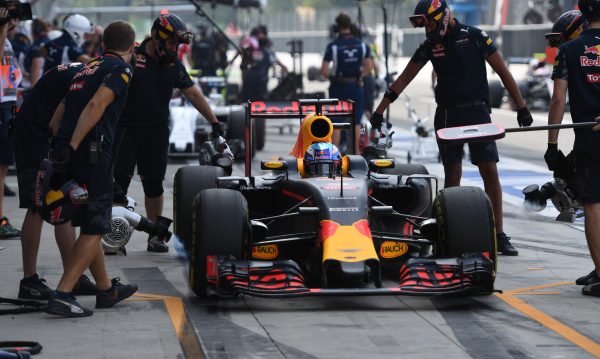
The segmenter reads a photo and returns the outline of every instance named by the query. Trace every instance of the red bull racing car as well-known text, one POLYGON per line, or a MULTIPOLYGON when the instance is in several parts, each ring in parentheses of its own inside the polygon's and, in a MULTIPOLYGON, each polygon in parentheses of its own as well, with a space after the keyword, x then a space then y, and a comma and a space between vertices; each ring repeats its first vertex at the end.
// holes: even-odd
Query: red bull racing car
MULTIPOLYGON (((305 156, 293 156, 261 162, 261 173, 256 175, 251 172, 251 160, 247 155, 245 176, 225 176, 222 168, 210 166, 190 166, 179 168, 174 181, 174 204, 175 232, 183 241, 190 255, 189 284, 194 293, 202 297, 219 297, 243 294, 265 297, 348 295, 484 295, 494 292, 496 260, 495 227, 490 203, 483 190, 473 187, 457 187, 437 191, 437 177, 429 175, 423 166, 396 164, 393 159, 374 159, 367 162, 362 156, 347 155, 319 165, 320 171, 312 171, 314 163, 307 163, 305 156)), ((331 100, 288 102, 250 103, 246 112, 246 141, 250 143, 254 119, 297 118, 302 119, 296 153, 306 153, 313 144, 330 144, 334 126, 354 128, 348 124, 332 124, 331 118, 352 118, 352 102, 331 100)))

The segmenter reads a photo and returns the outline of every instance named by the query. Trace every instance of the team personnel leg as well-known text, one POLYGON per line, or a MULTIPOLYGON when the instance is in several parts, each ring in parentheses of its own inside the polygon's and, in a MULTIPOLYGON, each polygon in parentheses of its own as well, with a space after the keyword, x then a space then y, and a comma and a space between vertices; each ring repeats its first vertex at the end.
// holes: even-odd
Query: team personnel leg
POLYGON ((591 255, 593 261, 596 269, 596 278, 592 279, 590 284, 587 285, 581 290, 584 295, 600 296, 600 278, 598 275, 600 268, 600 203, 584 203, 585 223, 585 232, 586 238, 591 255))

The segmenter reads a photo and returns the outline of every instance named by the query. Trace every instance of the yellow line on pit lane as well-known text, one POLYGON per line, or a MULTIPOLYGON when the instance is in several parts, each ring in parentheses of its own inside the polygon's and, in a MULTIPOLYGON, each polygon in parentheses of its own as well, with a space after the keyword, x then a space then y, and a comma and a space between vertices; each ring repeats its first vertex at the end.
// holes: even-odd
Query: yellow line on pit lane
POLYGON ((164 302, 166 308, 177 337, 186 358, 204 358, 204 354, 202 348, 186 310, 183 301, 180 297, 148 294, 140 293, 136 293, 126 301, 146 301, 159 300, 164 302))
MULTIPOLYGON (((520 289, 507 291, 504 293, 495 293, 494 295, 521 312, 551 330, 562 336, 569 341, 583 349, 595 357, 600 358, 600 344, 592 340, 557 320, 516 297, 516 295, 520 295, 537 294, 531 292, 538 290, 560 286, 569 285, 573 285, 573 282, 558 282, 549 284, 529 287, 520 289)), ((542 292, 541 294, 547 294, 550 292, 542 292)))

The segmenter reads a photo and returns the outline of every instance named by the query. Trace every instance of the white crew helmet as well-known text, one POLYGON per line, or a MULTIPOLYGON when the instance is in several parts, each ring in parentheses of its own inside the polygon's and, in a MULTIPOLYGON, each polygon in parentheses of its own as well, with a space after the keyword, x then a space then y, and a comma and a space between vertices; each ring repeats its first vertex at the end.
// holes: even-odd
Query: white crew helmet
POLYGON ((64 19, 63 26, 64 30, 71 36, 78 46, 80 46, 85 42, 84 35, 89 34, 94 32, 92 24, 88 18, 80 14, 71 14, 64 19))

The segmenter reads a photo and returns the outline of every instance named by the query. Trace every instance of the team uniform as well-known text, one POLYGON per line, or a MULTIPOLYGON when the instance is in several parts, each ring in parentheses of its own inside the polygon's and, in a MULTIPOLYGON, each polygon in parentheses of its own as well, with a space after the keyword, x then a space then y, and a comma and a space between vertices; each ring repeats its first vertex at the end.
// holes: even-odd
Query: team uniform
POLYGON ((75 74, 85 66, 80 62, 67 65, 62 65, 52 68, 43 75, 31 90, 27 100, 22 104, 15 120, 14 147, 17 165, 17 173, 19 192, 20 208, 34 208, 34 187, 37 172, 41 161, 48 156, 49 145, 48 140, 51 135, 49 123, 56 108, 64 97, 75 74))
POLYGON ((354 121, 355 125, 359 125, 364 111, 364 90, 361 82, 362 74, 362 66, 364 58, 372 58, 370 47, 362 41, 349 34, 339 35, 337 39, 327 45, 324 57, 324 62, 333 62, 331 81, 329 89, 329 94, 330 98, 338 98, 342 100, 354 100, 355 116, 354 121))
POLYGON ((111 53, 106 54, 90 62, 74 76, 66 96, 65 111, 58 133, 55 137, 54 152, 59 153, 68 145, 75 129, 80 115, 90 100, 101 86, 105 86, 114 92, 115 98, 111 104, 107 107, 98 123, 88 133, 75 153, 70 164, 69 173, 73 179, 82 184, 86 185, 89 195, 88 203, 76 214, 72 221, 73 225, 81 227, 81 233, 93 235, 110 233, 110 223, 113 194, 112 159, 112 150, 115 140, 115 133, 120 114, 125 105, 129 85, 133 72, 130 66, 118 56, 111 53), (96 146, 97 152, 89 151, 96 146))
MULTIPOLYGON (((600 111, 600 29, 587 29, 578 38, 570 41, 561 46, 555 61, 552 79, 568 80, 568 92, 572 119, 574 123, 587 122, 594 122, 600 111)), ((600 132, 594 131, 590 128, 579 128, 575 130, 575 140, 574 149, 577 184, 577 191, 583 203, 600 203, 600 155, 600 132)))
POLYGON ((269 71, 270 69, 276 61, 275 56, 272 51, 266 48, 258 48, 252 51, 252 64, 243 74, 243 79, 242 98, 245 100, 266 100, 268 97, 268 83, 269 71))
POLYGON ((61 36, 54 40, 48 42, 42 45, 45 49, 46 55, 44 59, 44 72, 45 72, 52 68, 61 64, 69 63, 77 61, 84 54, 83 50, 72 38, 69 34, 65 31, 61 36))
MULTIPOLYGON (((435 129, 467 125, 490 123, 489 92, 486 69, 486 58, 497 51, 487 33, 475 27, 461 24, 456 20, 456 26, 452 28, 440 43, 436 43, 426 40, 416 51, 410 61, 424 65, 430 60, 438 77, 435 95, 437 106, 434 123, 435 129)), ((499 161, 498 153, 495 141, 479 143, 469 143, 472 164, 488 161, 499 161)), ((462 162, 463 152, 463 145, 450 145, 438 143, 442 160, 445 165, 454 165, 462 162)))
MULTIPOLYGON (((174 88, 185 89, 195 86, 182 63, 178 60, 171 65, 160 64, 144 51, 148 39, 135 49, 137 60, 134 77, 130 86, 129 96, 121 117, 117 131, 117 138, 114 149, 115 157, 115 180, 125 194, 130 182, 122 177, 131 177, 137 164, 138 174, 146 180, 163 181, 166 171, 169 141, 169 104, 174 88)), ((149 197, 160 197, 161 193, 145 193, 149 197)))

